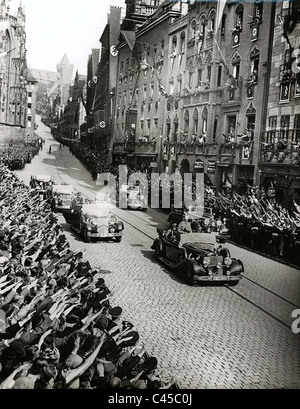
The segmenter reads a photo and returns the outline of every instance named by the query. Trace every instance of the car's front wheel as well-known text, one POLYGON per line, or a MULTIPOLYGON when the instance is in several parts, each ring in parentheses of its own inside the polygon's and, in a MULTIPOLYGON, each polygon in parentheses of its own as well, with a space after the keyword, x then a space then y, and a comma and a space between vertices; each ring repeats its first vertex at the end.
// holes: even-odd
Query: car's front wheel
POLYGON ((194 279, 194 275, 192 270, 191 269, 192 267, 191 266, 187 266, 187 270, 185 272, 185 277, 184 277, 187 284, 189 285, 193 285, 195 284, 194 279))
POLYGON ((120 237, 116 237, 116 242, 119 243, 121 242, 122 238, 122 236, 118 236, 120 237))
POLYGON ((84 241, 88 243, 91 242, 91 233, 85 228, 83 232, 84 241))

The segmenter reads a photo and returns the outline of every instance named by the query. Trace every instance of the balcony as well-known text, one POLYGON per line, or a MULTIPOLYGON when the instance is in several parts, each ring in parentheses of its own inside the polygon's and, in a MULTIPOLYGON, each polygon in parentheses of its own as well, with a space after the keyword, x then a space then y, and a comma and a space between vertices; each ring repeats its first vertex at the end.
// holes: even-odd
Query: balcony
POLYGON ((122 153, 126 152, 140 154, 155 154, 156 142, 139 142, 119 141, 115 141, 113 145, 113 151, 116 153, 122 153))
POLYGON ((262 136, 261 143, 261 148, 260 157, 261 163, 284 164, 289 165, 298 164, 300 157, 300 134, 299 130, 289 129, 282 129, 280 130, 272 130, 264 132, 262 136))
POLYGON ((194 105, 196 104, 208 102, 210 93, 213 93, 218 96, 221 96, 223 91, 220 87, 218 88, 210 88, 210 84, 208 82, 203 88, 199 88, 199 87, 193 90, 189 87, 184 87, 186 88, 182 91, 181 96, 183 98, 184 106, 189 105, 194 105))
POLYGON ((185 143, 178 143, 176 144, 177 152, 178 154, 195 155, 211 156, 218 155, 218 144, 216 143, 206 143, 192 142, 189 142, 185 143))

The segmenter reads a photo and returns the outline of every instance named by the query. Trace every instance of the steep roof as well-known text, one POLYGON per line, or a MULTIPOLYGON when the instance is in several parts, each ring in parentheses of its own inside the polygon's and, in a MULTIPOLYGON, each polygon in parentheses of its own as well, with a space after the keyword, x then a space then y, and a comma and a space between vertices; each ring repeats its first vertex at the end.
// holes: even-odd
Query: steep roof
POLYGON ((27 81, 32 83, 34 82, 38 82, 38 80, 33 76, 31 71, 28 69, 27 76, 27 81))
POLYGON ((32 75, 37 81, 44 82, 53 82, 55 83, 61 79, 61 74, 57 72, 55 72, 44 70, 32 68, 30 68, 30 71, 32 75))
POLYGON ((71 64, 66 54, 67 53, 65 53, 61 61, 60 65, 63 65, 70 66, 71 64))

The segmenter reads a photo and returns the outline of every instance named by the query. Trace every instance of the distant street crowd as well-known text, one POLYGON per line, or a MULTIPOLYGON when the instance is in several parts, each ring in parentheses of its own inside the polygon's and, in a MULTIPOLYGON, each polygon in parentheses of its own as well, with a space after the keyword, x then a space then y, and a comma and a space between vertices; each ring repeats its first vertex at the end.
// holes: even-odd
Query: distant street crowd
POLYGON ((13 146, 12 144, 9 146, 0 148, 0 163, 6 166, 11 170, 23 170, 27 163, 30 163, 32 159, 40 150, 40 145, 38 141, 22 146, 13 146))
POLYGON ((122 307, 110 305, 112 295, 103 278, 104 271, 100 269, 93 269, 82 253, 73 251, 47 201, 42 199, 36 191, 26 186, 5 165, 0 165, 0 370, 0 389, 162 389, 177 388, 176 378, 161 380, 157 358, 147 353, 145 345, 140 344, 140 336, 133 324, 124 318, 122 307))

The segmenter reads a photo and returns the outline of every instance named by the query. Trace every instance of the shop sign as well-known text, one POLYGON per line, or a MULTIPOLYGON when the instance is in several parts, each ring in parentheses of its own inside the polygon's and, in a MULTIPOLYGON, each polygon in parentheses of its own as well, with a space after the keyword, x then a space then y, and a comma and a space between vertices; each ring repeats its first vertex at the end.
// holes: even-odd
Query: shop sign
POLYGON ((196 160, 194 163, 194 168, 196 169, 200 169, 204 170, 204 165, 203 161, 199 160, 196 160))
POLYGON ((211 161, 208 161, 207 172, 208 173, 215 173, 216 165, 216 163, 211 161))

